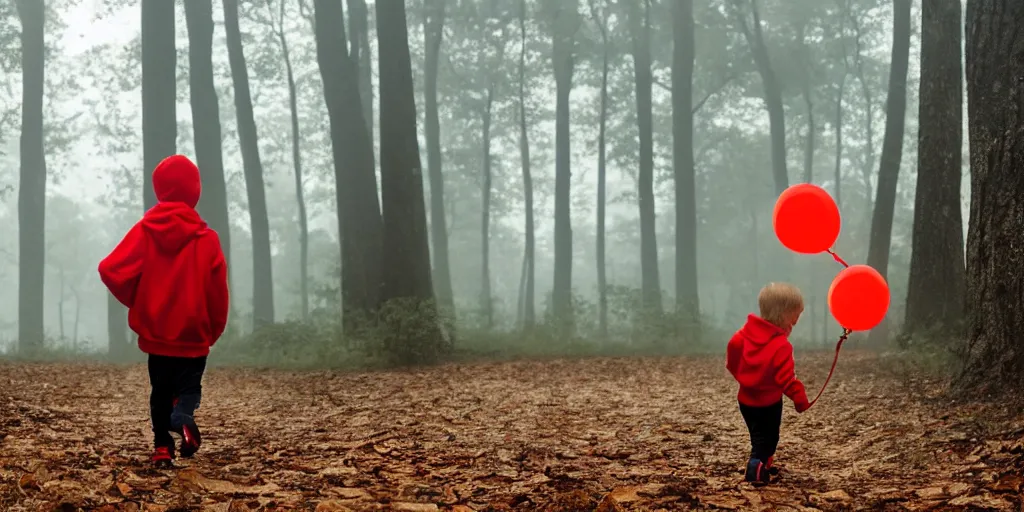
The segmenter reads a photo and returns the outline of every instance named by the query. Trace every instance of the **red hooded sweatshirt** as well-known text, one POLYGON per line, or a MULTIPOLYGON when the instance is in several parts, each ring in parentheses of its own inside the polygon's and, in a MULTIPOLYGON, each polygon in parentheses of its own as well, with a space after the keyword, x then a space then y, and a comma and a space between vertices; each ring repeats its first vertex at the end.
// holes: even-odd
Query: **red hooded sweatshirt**
POLYGON ((227 267, 217 232, 208 227, 194 208, 201 194, 199 170, 187 157, 175 155, 162 160, 153 173, 153 186, 159 203, 145 213, 110 254, 100 262, 98 270, 102 281, 119 301, 129 308, 128 324, 137 335, 140 349, 148 354, 182 357, 205 357, 225 329, 229 307, 227 267))
POLYGON ((738 399, 742 404, 758 407, 768 406, 777 402, 785 395, 791 399, 800 411, 809 403, 803 383, 795 377, 793 348, 784 330, 756 315, 750 314, 745 325, 733 335, 728 344, 727 351, 727 368, 740 384, 738 399))

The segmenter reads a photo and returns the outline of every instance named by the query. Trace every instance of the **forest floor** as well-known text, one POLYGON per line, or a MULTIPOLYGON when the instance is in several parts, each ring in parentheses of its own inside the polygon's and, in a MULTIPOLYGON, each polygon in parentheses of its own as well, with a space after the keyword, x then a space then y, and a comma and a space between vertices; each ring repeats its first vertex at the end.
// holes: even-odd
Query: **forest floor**
MULTIPOLYGON (((735 387, 720 358, 613 358, 452 365, 407 371, 355 373, 305 372, 213 368, 205 375, 203 404, 196 415, 204 434, 202 451, 168 470, 151 469, 146 367, 91 364, 0 364, 0 510, 135 510, 174 511, 315 510, 324 512, 354 510, 542 510, 547 511, 694 510, 1021 510, 1024 467, 1024 417, 988 406, 955 406, 941 399, 938 383, 900 375, 876 355, 844 350, 836 375, 819 404, 801 416, 786 402, 778 461, 782 471, 775 483, 757 488, 740 481, 749 443, 735 400, 735 387)), ((831 353, 798 354, 798 371, 814 393, 828 371, 831 353)))

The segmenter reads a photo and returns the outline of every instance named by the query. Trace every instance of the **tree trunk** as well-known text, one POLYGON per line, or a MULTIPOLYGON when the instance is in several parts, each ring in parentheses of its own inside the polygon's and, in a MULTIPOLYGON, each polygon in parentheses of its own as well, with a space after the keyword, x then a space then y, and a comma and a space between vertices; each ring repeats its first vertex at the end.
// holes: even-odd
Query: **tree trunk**
POLYGON ((944 332, 959 332, 964 311, 965 272, 961 206, 962 122, 961 5, 959 0, 929 0, 922 3, 921 56, 918 163, 913 229, 913 244, 910 264, 904 333, 911 335, 940 327, 944 332))
POLYGON ((238 0, 223 0, 227 46, 234 90, 234 97, 247 194, 253 249, 253 330, 274 322, 274 306, 270 233, 262 165, 259 152, 257 128, 254 118, 247 71, 238 18, 238 0))
POLYGON ((1020 341, 1024 326, 1024 286, 1020 266, 1020 247, 1024 246, 1024 232, 1021 228, 1020 212, 1024 210, 1024 182, 1020 178, 1024 163, 1024 126, 1020 106, 1024 104, 1024 88, 1020 87, 1020 77, 1024 75, 1024 36, 1019 29, 1024 23, 1024 3, 1013 0, 969 0, 966 9, 966 65, 969 124, 971 187, 970 217, 967 244, 967 284, 968 340, 965 371, 959 383, 961 387, 982 392, 974 396, 1005 390, 1020 390, 1024 384, 1024 348, 1020 341))
POLYGON ((835 154, 834 177, 835 182, 834 189, 834 194, 837 206, 841 212, 842 206, 841 194, 842 188, 842 175, 843 127, 843 98, 845 90, 846 74, 844 73, 840 78, 837 89, 835 116, 835 154))
POLYGON ((403 299, 417 302, 418 328, 415 332, 400 333, 402 346, 397 348, 402 359, 408 361, 411 356, 421 360, 437 356, 449 348, 436 321, 436 309, 430 304, 434 300, 420 159, 417 135, 417 121, 404 0, 376 0, 375 5, 377 15, 380 80, 380 94, 381 165, 384 233, 384 262, 389 271, 383 275, 383 295, 386 300, 403 299))
POLYGON ((342 297, 346 332, 357 328, 355 320, 378 307, 381 301, 382 251, 383 228, 378 198, 373 159, 373 148, 363 117, 355 64, 351 59, 347 50, 344 19, 340 0, 315 0, 315 40, 318 66, 323 84, 330 125, 333 161, 335 169, 337 213, 341 240, 342 268, 342 297))
POLYGON ((433 277, 439 304, 445 308, 448 315, 454 314, 454 306, 449 257, 447 224, 445 215, 444 182, 440 141, 440 128, 438 116, 437 84, 438 78, 439 51, 443 36, 443 30, 445 19, 445 0, 428 0, 425 6, 426 12, 424 23, 425 51, 424 88, 425 104, 425 130, 427 150, 431 208, 431 220, 430 224, 433 255, 433 277))
POLYGON ((526 0, 520 0, 520 17, 521 47, 518 73, 519 89, 519 142, 523 180, 524 196, 525 224, 524 228, 525 236, 523 268, 522 274, 523 290, 519 301, 522 306, 522 327, 528 331, 534 327, 535 321, 535 241, 532 178, 530 164, 529 142, 526 117, 525 68, 526 46, 526 0))
POLYGON ((487 89, 484 112, 482 116, 483 162, 481 224, 481 260, 482 264, 481 277, 481 306, 483 310, 486 329, 491 329, 494 323, 489 261, 490 257, 490 218, 492 185, 491 152, 491 113, 493 101, 493 84, 487 89))
MULTIPOLYGON (((893 219, 904 134, 908 62, 909 58, 911 0, 893 0, 893 37, 892 54, 887 101, 886 125, 879 170, 877 192, 872 220, 867 263, 880 272, 883 277, 887 276, 893 219)), ((888 340, 888 323, 884 322, 871 331, 869 345, 879 346, 888 340)))
POLYGON ((785 118, 781 90, 764 40, 757 0, 751 0, 751 9, 753 16, 753 26, 748 28, 745 14, 738 12, 737 17, 746 40, 750 48, 763 84, 765 102, 769 117, 773 178, 776 189, 776 195, 781 194, 789 185, 785 138, 785 118))
POLYGON ((599 300, 599 328, 600 336, 605 341, 608 337, 608 313, 606 267, 606 137, 608 93, 608 81, 610 65, 610 49, 608 33, 608 7, 606 2, 599 18, 595 4, 595 0, 590 0, 590 6, 592 17, 596 20, 600 19, 599 31, 601 35, 602 49, 600 98, 597 175, 598 175, 597 193, 596 248, 597 281, 599 300))
POLYGON ((211 0, 191 0, 184 3, 189 42, 189 80, 196 160, 201 173, 203 191, 197 208, 211 227, 218 233, 226 259, 230 262, 230 236, 227 194, 222 155, 219 109, 212 60, 212 42, 214 29, 211 0))
POLYGON ((809 84, 804 83, 802 94, 804 99, 807 112, 807 131, 805 140, 804 171, 803 182, 808 183, 813 183, 813 169, 815 145, 815 134, 816 128, 813 107, 813 102, 811 89, 809 84))
MULTIPOLYGON (((152 173, 161 160, 176 153, 177 122, 176 117, 176 61, 174 3, 161 0, 141 0, 142 127, 143 157, 142 181, 143 213, 156 205, 157 201, 152 184, 152 173)), ((109 352, 116 357, 121 357, 127 352, 129 344, 127 321, 127 310, 108 292, 108 318, 109 352)))
POLYGON ((285 66, 288 87, 292 137, 292 155, 294 168, 295 188, 298 211, 300 254, 300 270, 301 313, 303 321, 309 318, 309 283, 308 270, 309 248, 308 222, 304 197, 303 174, 300 145, 300 135, 297 106, 297 92, 287 39, 283 27, 285 16, 285 0, 281 0, 280 7, 280 23, 278 27, 277 34, 285 66))
POLYGON ((631 3, 629 22, 632 34, 632 49, 636 92, 639 147, 638 196, 641 239, 641 265, 643 306, 646 311, 655 314, 661 314, 662 308, 657 243, 655 202, 653 184, 653 136, 652 81, 650 46, 650 12, 648 0, 643 0, 643 9, 635 2, 631 3))
MULTIPOLYGON (((365 0, 348 0, 350 31, 350 58, 358 68, 358 85, 363 116, 371 146, 373 147, 374 124, 373 119, 373 106, 372 72, 369 39, 368 9, 365 0)), ((371 150, 371 163, 376 158, 371 150)))
POLYGON ((862 43, 863 37, 860 22, 849 10, 847 14, 853 26, 855 37, 855 53, 854 58, 857 77, 860 84, 865 104, 865 149, 864 164, 861 169, 862 177, 865 187, 865 212, 872 212, 872 197, 873 188, 871 184, 871 176, 874 171, 875 154, 874 150, 873 95, 864 69, 862 43))
POLYGON ((679 0, 673 4, 673 23, 672 88, 673 170, 675 185, 675 264, 676 310, 683 327, 694 336, 699 336, 699 320, 700 308, 698 290, 695 170, 693 140, 693 112, 692 87, 695 56, 695 26, 693 12, 693 0, 679 0))
POLYGON ((45 232, 46 169, 44 139, 43 114, 45 55, 44 31, 45 10, 43 1, 19 0, 16 5, 21 22, 22 102, 22 120, 20 144, 20 175, 18 204, 19 256, 18 326, 19 350, 26 352, 41 350, 44 344, 45 232))
POLYGON ((573 46, 578 23, 577 5, 575 0, 564 0, 557 4, 553 30, 553 67, 556 83, 555 186, 554 231, 555 245, 553 286, 551 298, 551 312, 556 325, 556 331, 562 336, 571 336, 574 331, 572 303, 572 234, 570 208, 571 161, 570 132, 570 99, 574 65, 573 46))

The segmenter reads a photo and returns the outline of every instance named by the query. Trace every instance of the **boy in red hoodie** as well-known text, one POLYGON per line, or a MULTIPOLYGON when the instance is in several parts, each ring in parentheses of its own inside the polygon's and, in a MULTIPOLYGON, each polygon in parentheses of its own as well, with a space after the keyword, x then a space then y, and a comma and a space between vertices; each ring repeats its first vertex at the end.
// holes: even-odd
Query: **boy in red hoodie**
POLYGON ((150 407, 155 449, 152 459, 159 466, 171 466, 175 445, 170 433, 177 433, 181 438, 180 455, 190 457, 199 449, 201 438, 193 413, 199 406, 207 355, 225 329, 229 308, 227 269, 218 234, 207 226, 195 209, 201 193, 200 171, 186 156, 174 155, 159 163, 153 173, 153 187, 159 203, 144 214, 109 255, 100 262, 98 270, 102 281, 116 298, 129 309, 128 326, 137 334, 140 349, 148 355, 148 369, 151 386, 150 407))
POLYGON ((793 348, 787 337, 803 311, 803 298, 796 286, 784 283, 770 283, 761 290, 758 297, 760 316, 750 314, 745 325, 733 335, 728 344, 727 353, 727 368, 740 385, 738 397, 740 411, 749 431, 752 449, 745 473, 745 481, 766 483, 778 469, 772 467, 774 454, 778 445, 784 395, 792 399, 799 414, 810 408, 804 385, 794 374, 793 348))

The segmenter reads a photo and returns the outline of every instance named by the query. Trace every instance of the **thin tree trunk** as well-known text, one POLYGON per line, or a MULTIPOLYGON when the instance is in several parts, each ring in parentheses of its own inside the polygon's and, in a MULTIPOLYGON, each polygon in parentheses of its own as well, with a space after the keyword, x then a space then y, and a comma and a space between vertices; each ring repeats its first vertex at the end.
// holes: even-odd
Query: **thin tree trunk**
POLYGON ((364 121, 359 91, 356 66, 348 55, 344 17, 340 0, 315 0, 315 41, 318 66, 323 84, 326 105, 329 114, 333 162, 335 170, 337 212, 341 242, 342 268, 342 297, 345 330, 351 332, 360 328, 357 320, 378 308, 382 297, 382 256, 383 224, 378 199, 376 178, 373 161, 373 147, 364 121))
MULTIPOLYGON (((905 122, 907 78, 910 40, 910 18, 912 0, 893 0, 893 36, 892 55, 887 102, 886 130, 882 151, 867 262, 883 276, 887 276, 893 219, 899 170, 901 161, 905 122)), ((884 322, 870 332, 869 344, 879 346, 888 340, 888 322, 884 322)))
MULTIPOLYGON (((358 85, 363 115, 371 145, 373 148, 374 135, 372 73, 372 68, 369 41, 369 33, 368 10, 365 0, 348 0, 350 31, 350 58, 358 68, 358 85)), ((374 152, 371 152, 371 162, 375 159, 374 152)))
POLYGON ((813 107, 812 93, 809 84, 804 84, 802 95, 804 99, 807 112, 807 131, 805 140, 804 171, 803 182, 808 183, 813 183, 813 170, 815 146, 815 134, 816 128, 813 107))
MULTIPOLYGON (((748 27, 745 14, 737 7, 737 18, 744 36, 750 48, 763 84, 765 102, 769 117, 773 178, 776 189, 776 195, 781 194, 789 185, 786 155, 785 132, 785 118, 781 90, 764 40, 757 0, 751 0, 750 4, 753 17, 752 27, 748 27)), ((740 0, 733 0, 738 5, 740 0)))
POLYGON ((675 186, 675 265, 676 311, 683 329, 695 337, 699 336, 700 305, 698 291, 696 197, 693 137, 693 113, 692 86, 695 57, 695 26, 693 12, 693 0, 680 0, 673 3, 673 22, 672 89, 673 171, 675 186))
POLYGON ((20 146, 20 170, 18 203, 19 251, 18 327, 19 351, 32 352, 43 348, 44 339, 45 237, 46 164, 45 159, 43 116, 45 53, 45 10, 43 1, 19 0, 16 4, 21 23, 22 101, 22 120, 20 146))
POLYGON ((383 275, 383 292, 385 299, 411 299, 418 302, 416 314, 429 317, 418 319, 419 327, 415 333, 403 333, 403 346, 397 355, 404 361, 429 359, 451 348, 436 321, 436 309, 432 304, 434 299, 420 158, 417 135, 417 120, 404 0, 376 0, 375 5, 377 15, 379 59, 381 156, 384 238, 384 262, 389 271, 383 275))
POLYGON ((662 313, 662 306, 656 232, 656 215, 653 182, 653 136, 652 81, 650 46, 650 9, 648 0, 639 0, 643 2, 643 10, 635 3, 631 3, 630 24, 632 35, 634 74, 636 91, 639 144, 638 201, 641 238, 641 264, 643 305, 646 312, 657 314, 662 313))
POLYGON ((444 182, 440 141, 440 126, 438 116, 437 86, 439 57, 445 19, 445 0, 427 0, 424 24, 425 50, 424 88, 425 110, 425 133, 426 137, 431 208, 430 209, 431 220, 430 224, 433 255, 433 277, 439 304, 445 308, 448 315, 454 314, 454 306, 448 246, 448 233, 445 213, 444 182))
POLYGON ((233 86, 239 136, 247 194, 253 252, 253 330, 274 322, 273 271, 270 242, 270 231, 262 165, 259 152, 257 128, 254 118, 247 71, 238 18, 238 0, 223 0, 227 46, 233 86))
POLYGON ((599 17, 595 4, 595 0, 589 0, 591 14, 595 20, 600 19, 599 30, 601 34, 602 49, 598 146, 598 166, 596 238, 597 280, 599 299, 599 331, 602 339, 608 339, 608 313, 606 264, 606 140, 610 47, 608 39, 608 7, 606 2, 599 17))
POLYGON ((214 29, 211 0, 189 0, 185 5, 189 42, 189 79, 196 159, 201 172, 203 192, 197 208, 213 229, 218 233, 226 259, 230 262, 230 228, 226 184, 223 165, 218 99, 214 81, 212 58, 212 42, 214 29))
POLYGON ((964 311, 965 273, 961 205, 962 126, 961 7, 960 0, 929 0, 922 3, 920 102, 919 106, 918 165, 913 227, 912 255, 910 263, 904 332, 910 335, 924 333, 940 327, 943 332, 959 332, 964 311))
POLYGON ((488 87, 482 119, 483 159, 481 226, 481 295, 480 300, 484 315, 485 327, 491 330, 494 321, 493 314, 490 269, 490 220, 492 181, 491 158, 490 148, 491 142, 491 113, 493 101, 493 85, 488 87))
MULTIPOLYGON (((152 172, 161 160, 176 153, 177 123, 175 21, 174 3, 161 0, 141 0, 141 60, 142 72, 141 85, 143 157, 142 181, 143 213, 156 205, 157 201, 152 184, 152 172)), ((125 355, 129 346, 127 322, 127 310, 108 292, 108 311, 109 353, 119 358, 125 355)))
POLYGON ((65 330, 64 307, 66 296, 66 289, 64 268, 60 268, 58 271, 59 278, 60 294, 57 304, 59 328, 59 338, 62 345, 66 339, 65 330))
POLYGON ((834 187, 834 194, 838 209, 842 210, 842 170, 843 134, 843 119, 844 115, 843 97, 845 90, 846 74, 844 73, 841 77, 837 87, 836 105, 835 114, 835 144, 834 187))
POLYGON ((531 172, 529 142, 526 117, 525 69, 526 47, 526 0, 520 0, 520 16, 521 48, 518 74, 519 88, 519 142, 524 192, 525 225, 524 230, 525 236, 523 274, 523 292, 519 302, 523 305, 522 323, 524 330, 530 331, 535 325, 535 242, 532 177, 531 172))
POLYGON ((860 22, 849 10, 849 3, 847 9, 849 18, 853 26, 855 37, 855 47, 854 62, 858 80, 860 84, 865 105, 865 138, 866 144, 862 176, 865 188, 866 214, 869 215, 872 210, 872 195, 874 191, 871 182, 871 176, 874 171, 875 158, 873 113, 874 109, 873 96, 864 68, 862 44, 863 37, 860 22))
POLYGON ((1020 178, 1024 163, 1024 134, 1020 106, 1024 104, 1024 89, 1020 85, 1020 77, 1024 76, 1024 60, 1020 59, 1024 41, 1024 4, 1016 0, 967 0, 965 44, 970 147, 971 196, 967 252, 967 281, 968 339, 965 369, 959 385, 977 398, 1001 391, 1018 391, 1024 387, 1024 347, 1021 343, 1021 334, 1024 330, 1024 280, 1021 276, 1019 247, 1024 246, 1024 232, 1021 228, 1019 215, 1024 209, 1024 181, 1020 178))
POLYGON ((297 92, 287 39, 283 27, 285 16, 285 0, 281 0, 279 24, 277 30, 277 34, 285 66, 289 95, 289 102, 292 138, 292 153, 295 183, 295 189, 298 211, 300 254, 300 277, 301 309, 302 319, 306 320, 309 316, 309 283, 308 270, 309 246, 308 223, 304 195, 303 174, 300 144, 300 136, 297 105, 297 92))
POLYGON ((553 65, 556 82, 555 189, 554 236, 555 240, 554 273, 551 305, 553 319, 557 322, 556 331, 563 336, 571 336, 574 331, 572 304, 572 235, 570 205, 571 162, 570 131, 570 98, 574 68, 573 43, 578 24, 577 4, 575 0, 563 0, 557 7, 553 28, 553 65))

